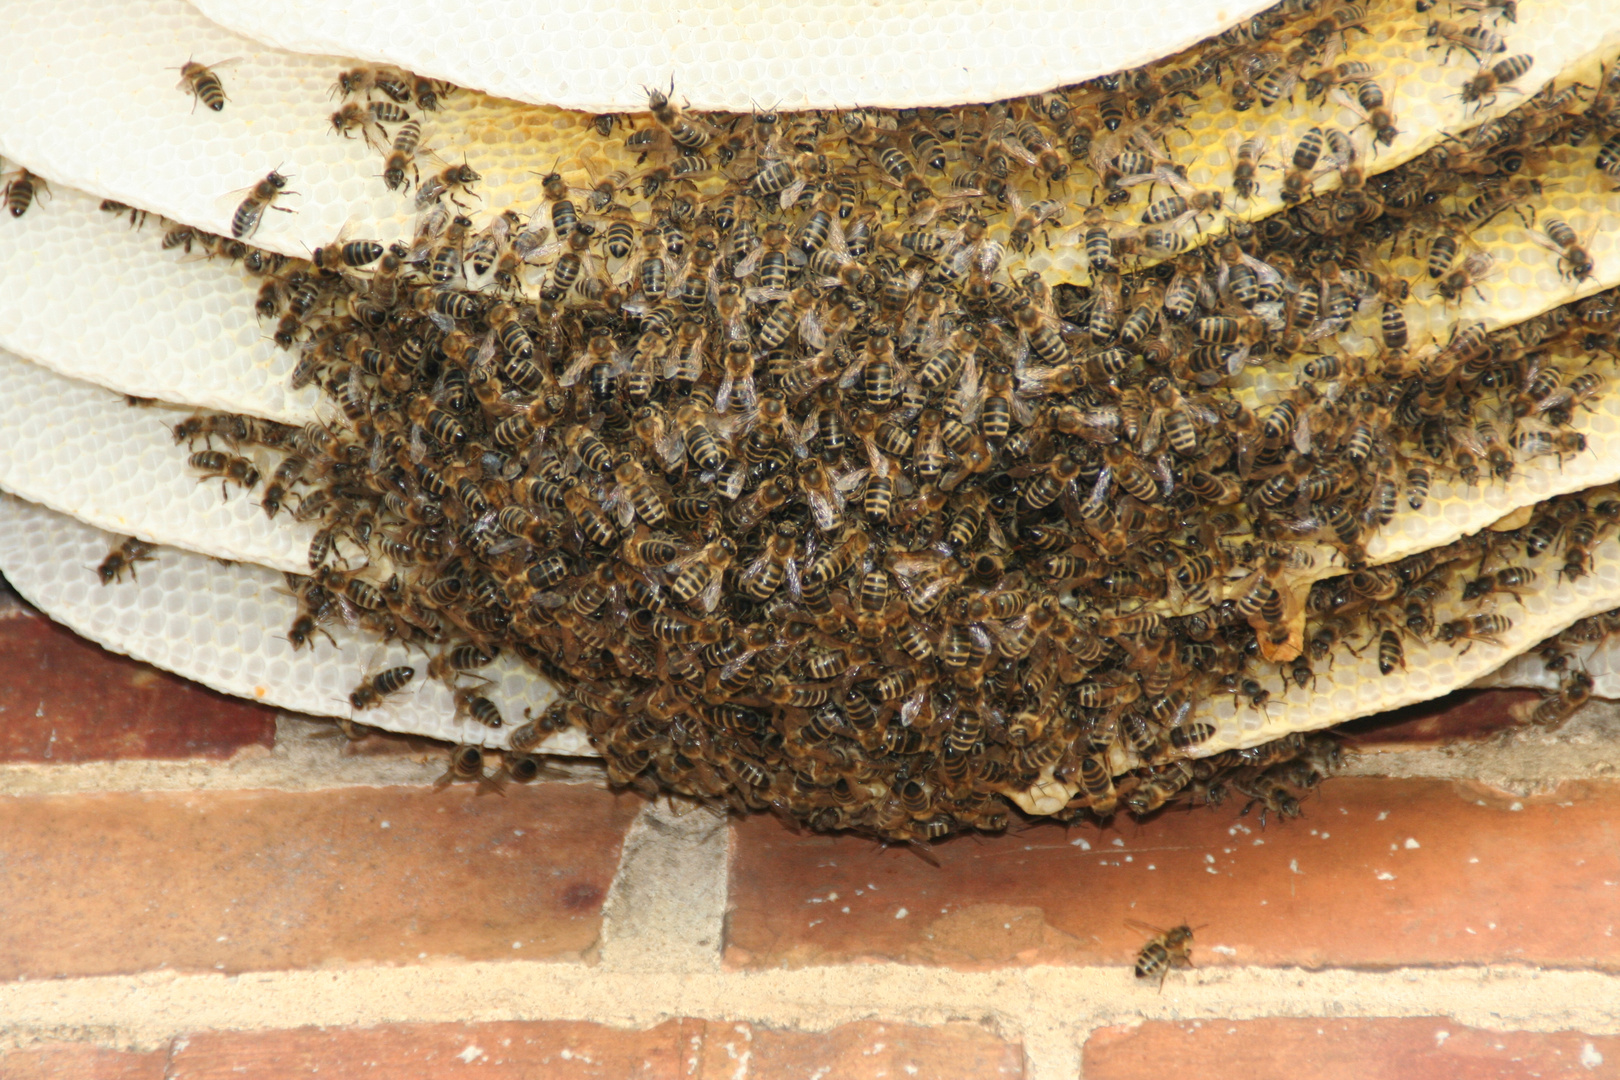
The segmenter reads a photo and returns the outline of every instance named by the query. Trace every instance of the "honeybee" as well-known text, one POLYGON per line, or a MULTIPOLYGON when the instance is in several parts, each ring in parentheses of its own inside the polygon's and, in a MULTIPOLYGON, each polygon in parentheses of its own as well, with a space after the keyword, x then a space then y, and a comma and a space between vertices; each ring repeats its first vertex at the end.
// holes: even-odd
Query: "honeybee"
POLYGON ((672 78, 669 94, 656 89, 645 88, 648 94, 648 108, 654 119, 667 133, 676 146, 690 153, 698 152, 708 145, 713 136, 712 130, 705 124, 691 120, 682 110, 671 101, 674 86, 672 78))
POLYGON ((190 93, 194 97, 193 110, 199 101, 215 112, 221 112, 228 97, 216 72, 220 68, 235 63, 236 57, 210 65, 205 65, 189 60, 180 67, 181 79, 176 88, 190 93))
POLYGON ((1301 138, 1292 152, 1290 169, 1284 175, 1281 196, 1285 203, 1297 203, 1308 196, 1323 146, 1324 134, 1321 128, 1312 126, 1301 138))
MULTIPOLYGON (((445 197, 456 206, 466 208, 456 197, 457 190, 471 194, 470 185, 481 180, 482 176, 464 162, 459 165, 448 166, 424 182, 419 182, 415 202, 416 209, 420 212, 445 197)), ((396 136, 396 151, 399 142, 396 136)))
POLYGON ((452 697, 455 702, 458 718, 465 717, 492 729, 500 729, 503 725, 503 718, 497 706, 486 697, 468 688, 458 688, 453 691, 452 697))
POLYGON ((25 168, 19 167, 7 182, 4 189, 4 199, 8 212, 15 218, 19 218, 25 214, 32 204, 37 194, 49 194, 49 187, 45 180, 25 168))
POLYGON ((1446 273, 1436 285, 1436 292, 1448 301, 1457 303, 1470 288, 1482 301, 1486 298, 1477 286, 1492 274, 1494 266, 1494 258, 1487 252, 1480 251, 1469 254, 1460 266, 1446 273))
POLYGON ((1467 652, 1475 641, 1483 641, 1499 646, 1503 645, 1499 636, 1512 628, 1512 621, 1504 616, 1493 614, 1484 614, 1460 618, 1442 624, 1436 631, 1436 639, 1445 643, 1466 642, 1462 652, 1467 652))
POLYGON ((364 679, 356 686, 349 696, 349 701, 353 709, 361 711, 381 706, 386 698, 403 690, 412 680, 416 673, 414 667, 402 665, 386 669, 364 679))
POLYGON ((1251 200, 1259 193, 1258 169, 1270 167, 1262 163, 1270 148, 1270 140, 1263 136, 1255 136, 1240 142, 1233 155, 1232 188, 1240 199, 1251 200))
POLYGON ((385 158, 382 177, 389 190, 399 190, 408 186, 405 175, 408 168, 414 176, 419 182, 419 174, 415 162, 416 153, 421 137, 421 127, 419 122, 411 120, 402 125, 396 132, 389 152, 385 158))
POLYGON ((1486 55, 1505 52, 1507 47, 1505 40, 1499 35, 1481 26, 1466 26, 1442 20, 1431 20, 1425 35, 1433 39, 1428 49, 1445 47, 1445 53, 1441 63, 1448 61, 1454 48, 1468 53, 1477 63, 1483 63, 1482 54, 1486 55))
POLYGON ((102 586, 120 581, 126 569, 138 580, 136 566, 139 562, 152 561, 152 553, 157 545, 142 541, 134 537, 127 537, 116 547, 112 549, 95 570, 102 586))
POLYGON ((1532 56, 1519 54, 1502 59, 1489 67, 1481 66, 1480 70, 1464 84, 1460 96, 1465 103, 1474 103, 1476 112, 1495 101, 1497 93, 1504 90, 1520 93, 1517 88, 1507 85, 1527 73, 1535 61, 1532 56))
POLYGON ((1158 977, 1160 988, 1171 969, 1179 967, 1192 968, 1191 953, 1194 928, 1184 924, 1166 930, 1137 920, 1126 920, 1127 926, 1142 933, 1151 935, 1138 952, 1134 962, 1135 978, 1144 979, 1158 977))
POLYGON ((1590 240, 1590 233, 1584 241, 1564 219, 1557 217, 1546 217, 1542 222, 1543 237, 1531 233, 1533 241, 1559 255, 1558 268, 1560 275, 1576 282, 1585 281, 1594 275, 1595 262, 1587 246, 1590 240))
POLYGON ((277 198, 298 193, 285 190, 288 177, 273 169, 252 187, 249 193, 238 205, 232 216, 231 229, 232 236, 238 239, 244 239, 257 231, 266 209, 274 209, 282 212, 293 213, 291 209, 275 205, 277 198))
POLYGON ((227 484, 234 483, 246 490, 250 490, 258 484, 260 477, 257 467, 246 458, 217 451, 208 450, 191 454, 187 464, 207 474, 199 479, 199 484, 214 479, 222 480, 222 501, 228 493, 227 484))
POLYGON ((1041 200, 1025 206, 1014 191, 1008 193, 1013 215, 1007 244, 1015 251, 1023 251, 1029 246, 1034 232, 1043 226, 1057 221, 1064 213, 1064 203, 1054 199, 1041 200))
POLYGON ((436 779, 433 785, 436 790, 441 790, 456 781, 479 781, 481 791, 491 784, 485 773, 486 756, 482 748, 468 743, 453 747, 449 752, 448 765, 446 772, 436 779))

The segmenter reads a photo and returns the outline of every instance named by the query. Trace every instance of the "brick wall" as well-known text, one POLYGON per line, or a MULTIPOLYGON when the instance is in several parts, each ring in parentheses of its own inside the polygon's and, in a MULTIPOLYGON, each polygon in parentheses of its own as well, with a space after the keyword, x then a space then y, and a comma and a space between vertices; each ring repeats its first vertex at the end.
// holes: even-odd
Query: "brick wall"
POLYGON ((607 792, 592 769, 496 795, 429 786, 443 768, 443 746, 376 735, 354 744, 322 737, 330 727, 226 699, 93 647, 0 595, 0 1077, 454 1077, 1166 1077, 1620 1077, 1620 714, 1598 703, 1555 737, 1516 728, 1517 694, 1475 694, 1357 726, 1350 774, 1325 784, 1298 821, 1262 825, 1231 807, 1097 829, 1030 824, 998 838, 961 838, 935 848, 936 867, 904 848, 791 832, 769 817, 736 822, 607 792), (1161 988, 1130 973, 1140 936, 1125 921, 1198 924, 1194 970, 1173 972, 1161 988))

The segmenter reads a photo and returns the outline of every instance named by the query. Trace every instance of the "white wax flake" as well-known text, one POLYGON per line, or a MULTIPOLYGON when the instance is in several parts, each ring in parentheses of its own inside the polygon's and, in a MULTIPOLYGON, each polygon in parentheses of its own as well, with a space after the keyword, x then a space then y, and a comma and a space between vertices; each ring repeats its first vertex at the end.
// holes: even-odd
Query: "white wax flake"
POLYGON ((1585 1042, 1582 1047, 1579 1060, 1583 1067, 1589 1070, 1596 1069, 1604 1063, 1604 1058, 1592 1042, 1585 1042))
POLYGON ((897 920, 906 918, 910 912, 904 906, 896 910, 894 917, 897 920))
POLYGON ((1404 843, 1404 847, 1409 850, 1419 849, 1421 845, 1415 838, 1407 838, 1404 843))
POLYGON ((1077 838, 1069 842, 1071 846, 1075 846, 1079 848, 1083 851, 1087 851, 1091 850, 1091 845, 1085 838, 1077 838))
POLYGON ((1387 871, 1380 871, 1375 876, 1377 880, 1384 881, 1392 881, 1396 879, 1395 875, 1387 871))

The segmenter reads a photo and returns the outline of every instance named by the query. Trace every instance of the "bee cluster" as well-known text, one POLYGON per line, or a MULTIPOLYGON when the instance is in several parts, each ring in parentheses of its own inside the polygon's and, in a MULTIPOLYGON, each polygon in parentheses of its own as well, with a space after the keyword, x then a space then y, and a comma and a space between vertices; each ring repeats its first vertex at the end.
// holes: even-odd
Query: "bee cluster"
MULTIPOLYGON (((1403 639, 1488 643, 1509 624, 1493 607, 1536 571, 1507 564, 1466 578, 1462 571, 1556 528, 1574 576, 1620 504, 1570 495, 1543 505, 1523 531, 1468 539, 1383 568, 1367 566, 1366 540, 1405 504, 1419 510, 1435 477, 1466 484, 1504 482, 1523 458, 1582 453, 1574 410, 1606 386, 1592 359, 1613 355, 1620 303, 1608 292, 1499 331, 1465 324, 1432 345, 1407 340, 1411 283, 1387 268, 1394 251, 1425 243, 1431 288, 1455 301, 1490 271, 1482 251, 1455 262, 1473 230, 1505 212, 1533 222, 1538 170, 1557 148, 1603 140, 1594 167, 1620 177, 1620 83, 1553 88, 1392 170, 1369 176, 1355 134, 1322 124, 1294 146, 1280 183, 1287 210, 1199 243, 1206 219, 1259 190, 1267 145, 1257 136, 1234 152, 1231 192, 1193 189, 1174 159, 1170 136, 1199 95, 1225 95, 1239 112, 1292 94, 1353 96, 1374 145, 1399 133, 1369 64, 1339 58, 1368 9, 1288 0, 1169 61, 1035 97, 947 110, 694 114, 653 90, 645 117, 597 117, 646 167, 578 190, 550 171, 541 208, 477 223, 465 213, 479 175, 467 164, 416 177, 417 118, 447 88, 380 66, 342 73, 335 133, 360 133, 386 154, 384 183, 414 193, 418 230, 410 246, 346 238, 296 261, 245 244, 286 183, 273 172, 241 204, 230 240, 173 225, 163 245, 237 260, 263 279, 256 308, 299 359, 292 381, 325 389, 333 417, 300 430, 243 417, 198 415, 175 430, 206 478, 261 491, 264 511, 319 523, 290 640, 311 648, 333 618, 424 648, 467 716, 502 727, 475 674, 504 651, 554 679, 565 699, 510 732, 511 764, 563 726, 587 730, 616 782, 908 841, 1008 825, 1007 798, 1053 778, 1079 789, 1060 815, 1071 820, 1239 795, 1281 817, 1338 762, 1332 738, 1297 734, 1255 749, 1189 758, 1215 731, 1191 709, 1222 691, 1263 710, 1267 675, 1305 687, 1337 646, 1376 645, 1385 675, 1403 666, 1403 639), (1050 284, 1018 262, 1069 224, 1091 271, 1089 285, 1050 284), (1434 626, 1433 601, 1458 588, 1492 609, 1434 626), (1300 574, 1330 557, 1343 572, 1302 590, 1300 574)), ((1480 60, 1468 100, 1485 101, 1529 68, 1486 23, 1511 11, 1472 3, 1479 24, 1431 23, 1433 43, 1480 60)), ((1593 264, 1572 227, 1541 219, 1566 277, 1589 278, 1593 264)), ((355 688, 357 711, 409 686, 416 670, 400 666, 355 688)), ((483 777, 477 748, 459 748, 449 779, 483 777)))

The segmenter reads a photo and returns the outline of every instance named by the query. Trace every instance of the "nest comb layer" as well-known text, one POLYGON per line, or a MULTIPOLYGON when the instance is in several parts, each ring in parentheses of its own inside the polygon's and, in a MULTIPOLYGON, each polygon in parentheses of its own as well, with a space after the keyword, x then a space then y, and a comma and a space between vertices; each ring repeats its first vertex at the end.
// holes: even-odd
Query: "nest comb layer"
MULTIPOLYGON (((95 569, 125 538, 13 496, 0 495, 0 571, 31 602, 91 640, 227 693, 302 713, 348 717, 350 690, 368 675, 399 665, 421 665, 421 656, 332 624, 305 649, 294 649, 283 633, 297 615, 298 605, 281 573, 250 563, 227 563, 183 549, 162 547, 116 584, 100 585, 95 569)), ((460 743, 506 747, 526 708, 542 711, 556 692, 523 664, 500 658, 481 671, 480 693, 496 704, 507 723, 494 729, 467 718, 442 684, 419 677, 401 694, 366 715, 368 725, 460 743)), ((559 732, 540 745, 536 752, 572 755, 592 753, 580 732, 559 732)))
POLYGON ((200 3, 203 14, 253 39, 296 52, 337 54, 392 64, 513 99, 595 112, 623 112, 645 104, 645 87, 670 83, 697 108, 741 112, 764 107, 785 109, 918 106, 994 100, 1075 82, 1153 60, 1217 32, 1264 5, 1225 6, 1202 0, 1144 12, 1093 1, 1017 0, 993 11, 968 0, 870 5, 842 0, 802 0, 776 5, 631 3, 615 0, 607 5, 565 2, 538 12, 519 3, 408 6, 352 5, 340 10, 302 2, 261 6, 229 2, 200 3))
MULTIPOLYGON (((277 167, 294 179, 298 195, 284 201, 297 215, 268 214, 257 243, 286 255, 305 256, 350 222, 364 235, 388 242, 409 234, 410 204, 383 188, 380 165, 356 137, 337 139, 332 132, 331 84, 342 59, 270 49, 222 30, 181 1, 134 7, 97 0, 18 20, 18 34, 0 48, 0 71, 35 103, 27 113, 0 121, 0 154, 49 177, 217 233, 225 233, 240 191, 277 167), (195 108, 170 79, 171 55, 237 61, 220 73, 232 98, 228 114, 195 108), (85 52, 71 75, 55 56, 50 37, 64 17, 84 25, 85 52), (156 144, 176 149, 191 165, 179 171, 148 150, 156 144)), ((533 162, 545 160, 575 184, 641 163, 619 151, 620 139, 599 137, 592 116, 546 104, 534 105, 462 91, 440 96, 434 112, 418 112, 423 145, 452 160, 461 152, 484 177, 481 193, 485 210, 530 209, 540 198, 533 162)), ((1400 131, 1389 147, 1366 145, 1368 172, 1388 170, 1454 132, 1510 109, 1519 99, 1508 89, 1483 102, 1464 102, 1458 92, 1472 66, 1427 50, 1429 19, 1415 17, 1407 4, 1368 4, 1362 30, 1345 35, 1345 52, 1330 42, 1310 61, 1279 65, 1304 80, 1320 63, 1366 62, 1385 88, 1400 131)), ((1275 212, 1284 159, 1311 126, 1357 128, 1356 112, 1300 91, 1245 113, 1236 112, 1229 92, 1205 78, 1164 140, 1191 183, 1200 188, 1227 189, 1234 149, 1227 136, 1240 125, 1273 141, 1257 200, 1234 201, 1227 210, 1239 221, 1275 212)), ((1545 5, 1526 9, 1517 24, 1491 23, 1506 49, 1536 57, 1537 65, 1511 85, 1526 94, 1559 76, 1595 81, 1594 60, 1613 51, 1615 14, 1602 7, 1545 5)), ((1212 64, 1254 51, 1245 24, 1229 35, 1144 70, 1168 72, 1205 57, 1212 64)), ((1029 265, 1063 280, 1085 281, 1088 275, 1079 246, 1065 243, 1032 252, 1029 265)), ((1077 161, 1134 147, 1099 125, 1095 136, 1071 151, 1077 161)), ((1118 207, 1121 221, 1131 221, 1147 203, 1145 186, 1131 204, 1118 207)), ((1029 203, 1050 194, 1046 187, 1014 178, 1029 203)), ((933 98, 931 104, 993 100, 1002 94, 933 98)), ((1090 108, 1099 96, 1077 88, 1068 97, 1090 108)), ((1064 78, 1041 75, 1041 89, 1064 84, 1064 78)), ((1332 189, 1338 177, 1325 171, 1316 186, 1332 189)), ((1090 176, 1066 185, 1073 199, 1090 176)), ((632 104, 645 109, 645 91, 632 104)))

